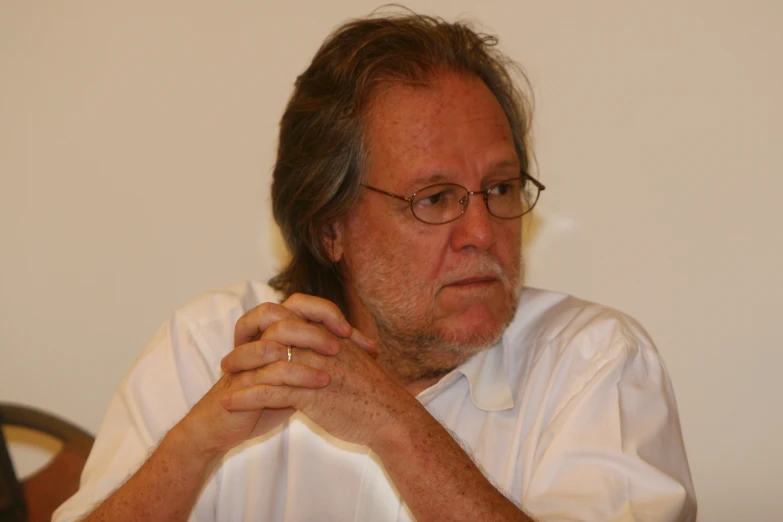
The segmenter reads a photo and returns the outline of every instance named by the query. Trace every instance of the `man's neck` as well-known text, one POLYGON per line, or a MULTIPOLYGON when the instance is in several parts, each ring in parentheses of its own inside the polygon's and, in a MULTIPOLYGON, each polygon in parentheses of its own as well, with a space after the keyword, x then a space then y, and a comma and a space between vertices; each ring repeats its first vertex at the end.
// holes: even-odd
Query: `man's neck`
POLYGON ((413 395, 416 396, 423 391, 432 386, 438 383, 444 376, 438 376, 440 377, 435 377, 420 379, 403 386, 413 395))
MULTIPOLYGON (((476 350, 463 350, 448 346, 438 339, 426 339, 401 336, 399 332, 393 331, 380 325, 372 314, 363 306, 351 305, 349 315, 349 321, 366 335, 377 342, 379 346, 376 361, 379 365, 414 396, 440 381, 444 376, 474 355, 476 350)), ((355 303, 359 300, 355 295, 349 302, 355 303)))
POLYGON ((474 354, 469 350, 464 352, 435 343, 418 343, 394 338, 387 332, 382 331, 376 361, 381 367, 410 392, 415 395, 438 382, 447 374, 470 358, 474 354))

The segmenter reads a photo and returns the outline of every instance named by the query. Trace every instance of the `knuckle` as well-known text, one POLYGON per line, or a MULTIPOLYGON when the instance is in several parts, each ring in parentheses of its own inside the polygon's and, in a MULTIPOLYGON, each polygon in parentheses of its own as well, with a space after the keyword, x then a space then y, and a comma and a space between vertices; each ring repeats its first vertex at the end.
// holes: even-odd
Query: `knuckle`
POLYGON ((313 342, 328 342, 332 338, 333 334, 327 330, 325 326, 321 324, 312 324, 312 323, 308 325, 308 334, 312 341, 313 342))
POLYGON ((277 322, 280 324, 280 328, 298 328, 302 326, 308 324, 308 323, 299 318, 290 317, 290 318, 283 319, 277 322))
POLYGON ((296 293, 292 294, 287 298, 283 304, 283 306, 289 309, 292 308, 298 308, 302 306, 302 300, 306 301, 306 295, 302 293, 296 293))
POLYGON ((258 315, 263 316, 273 313, 275 307, 274 303, 268 302, 264 302, 256 307, 255 310, 258 315))
POLYGON ((236 389, 240 389, 249 386, 253 384, 254 378, 253 372, 244 371, 239 373, 231 375, 231 379, 227 383, 227 388, 236 389))
POLYGON ((268 326, 261 336, 261 339, 270 342, 279 342, 283 344, 291 344, 284 341, 292 336, 290 332, 292 327, 297 323, 287 320, 278 320, 268 326))
POLYGON ((333 315, 338 318, 342 318, 343 316, 342 312, 338 306, 333 302, 328 300, 324 300, 327 308, 329 312, 333 315))
POLYGON ((259 402, 262 403, 268 400, 270 395, 270 387, 266 385, 261 384, 254 387, 253 392, 254 399, 259 402))
POLYGON ((283 375, 286 380, 290 380, 291 378, 295 378, 301 373, 300 366, 294 363, 284 363, 282 370, 283 375))
POLYGON ((263 360, 267 358, 275 353, 274 347, 274 343, 265 340, 261 340, 256 343, 255 348, 255 355, 257 359, 263 360))
POLYGON ((273 335, 271 336, 278 334, 280 329, 284 326, 280 324, 283 322, 281 321, 276 321, 267 328, 264 333, 264 337, 265 339, 267 335, 273 335))

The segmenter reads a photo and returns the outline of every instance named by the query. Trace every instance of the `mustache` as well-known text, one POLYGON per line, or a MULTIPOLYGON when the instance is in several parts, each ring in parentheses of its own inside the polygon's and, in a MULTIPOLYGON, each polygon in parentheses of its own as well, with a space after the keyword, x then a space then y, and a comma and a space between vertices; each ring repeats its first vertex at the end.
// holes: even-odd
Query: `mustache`
POLYGON ((510 277, 497 260, 490 256, 482 256, 465 263, 452 267, 442 276, 440 287, 445 286, 466 279, 476 277, 484 277, 497 279, 507 288, 510 284, 510 277))

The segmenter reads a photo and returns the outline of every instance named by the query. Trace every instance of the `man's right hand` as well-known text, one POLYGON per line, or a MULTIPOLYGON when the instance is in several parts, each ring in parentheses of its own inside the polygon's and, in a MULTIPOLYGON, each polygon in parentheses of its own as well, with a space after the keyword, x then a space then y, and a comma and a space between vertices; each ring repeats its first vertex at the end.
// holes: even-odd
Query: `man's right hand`
POLYGON ((277 409, 265 408, 236 412, 227 410, 222 403, 228 394, 262 384, 291 386, 314 389, 326 386, 331 378, 327 373, 310 365, 323 367, 316 358, 329 358, 340 352, 342 343, 347 337, 370 353, 377 349, 362 333, 350 326, 337 306, 326 300, 309 296, 294 295, 281 304, 265 303, 251 310, 241 317, 235 328, 234 348, 224 359, 221 365, 225 373, 180 422, 171 429, 140 469, 87 517, 84 522, 128 520, 187 520, 204 484, 225 453, 235 446, 278 425, 294 412, 292 408, 277 409), (299 347, 293 363, 288 361, 288 348, 292 345, 299 347))

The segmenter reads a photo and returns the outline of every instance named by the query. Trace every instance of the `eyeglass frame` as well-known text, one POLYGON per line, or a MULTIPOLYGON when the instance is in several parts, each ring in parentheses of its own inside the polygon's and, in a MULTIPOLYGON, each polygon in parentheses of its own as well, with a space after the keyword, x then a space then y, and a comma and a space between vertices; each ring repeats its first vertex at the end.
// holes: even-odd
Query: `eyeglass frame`
POLYGON ((529 213, 536 205, 542 191, 546 189, 544 185, 525 171, 520 171, 520 176, 497 181, 493 183, 485 190, 473 191, 469 190, 465 187, 456 183, 445 182, 429 185, 418 190, 408 197, 403 196, 396 194, 365 184, 360 184, 364 188, 408 202, 410 206, 411 212, 416 219, 423 223, 431 225, 437 225, 446 224, 460 218, 466 211, 470 201, 470 196, 475 195, 482 195, 488 212, 493 216, 499 219, 517 219, 529 213), (421 192, 437 185, 453 185, 458 186, 467 192, 468 197, 460 213, 450 220, 438 223, 431 223, 420 218, 413 209, 413 205, 416 195, 421 192), (490 191, 498 185, 515 179, 527 180, 531 182, 537 187, 538 191, 536 198, 527 210, 518 216, 506 217, 498 216, 492 212, 489 206, 488 199, 490 191))

